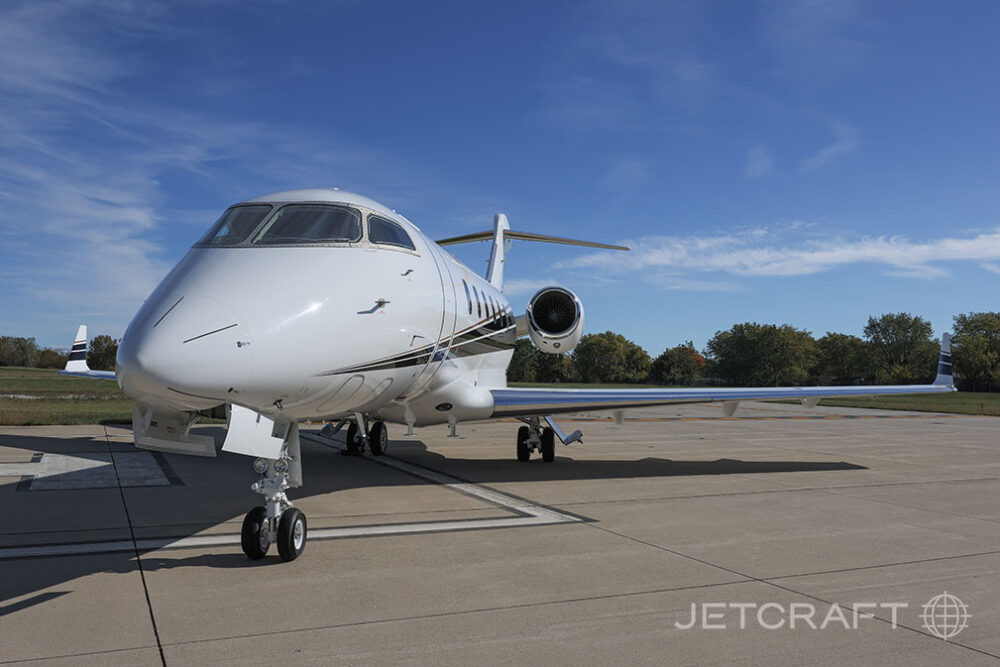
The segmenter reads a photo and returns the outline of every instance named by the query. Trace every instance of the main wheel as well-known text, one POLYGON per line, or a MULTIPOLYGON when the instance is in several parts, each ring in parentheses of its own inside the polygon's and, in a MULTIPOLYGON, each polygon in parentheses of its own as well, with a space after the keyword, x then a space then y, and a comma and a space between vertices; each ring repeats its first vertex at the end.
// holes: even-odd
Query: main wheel
POLYGON ((360 448, 357 437, 358 431, 358 427, 356 421, 351 421, 348 427, 346 438, 347 451, 351 453, 360 453, 360 448))
POLYGON ((555 455, 555 435, 553 429, 549 428, 544 428, 541 433, 541 444, 542 460, 545 462, 550 462, 554 461, 555 455))
POLYGON ((287 562, 295 559, 303 553, 307 535, 307 527, 305 515, 299 510, 293 507, 288 509, 283 512, 279 522, 277 546, 281 559, 287 562))
POLYGON ((369 431, 369 447, 370 451, 373 456, 381 456, 387 451, 388 445, 387 429, 384 422, 378 421, 374 423, 369 431))
POLYGON ((241 531, 241 544, 243 552, 250 558, 255 560, 263 558, 266 554, 270 544, 267 538, 266 529, 266 509, 262 506, 258 506, 249 511, 245 517, 241 531))
POLYGON ((522 462, 529 461, 531 452, 528 446, 528 440, 530 436, 530 429, 526 426, 522 426, 518 428, 516 443, 517 459, 522 462))

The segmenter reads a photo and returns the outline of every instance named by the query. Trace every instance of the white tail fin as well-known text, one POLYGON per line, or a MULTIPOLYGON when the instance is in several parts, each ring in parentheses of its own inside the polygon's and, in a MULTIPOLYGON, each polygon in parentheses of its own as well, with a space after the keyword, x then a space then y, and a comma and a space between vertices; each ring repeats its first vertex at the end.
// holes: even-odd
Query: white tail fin
POLYGON ((509 248, 510 241, 505 238, 505 233, 510 229, 508 220, 505 214, 500 213, 495 215, 493 241, 486 278, 488 282, 499 290, 502 290, 505 258, 506 252, 509 248))
POLYGON ((87 330, 86 325, 80 325, 72 346, 70 353, 69 358, 64 370, 67 372, 88 372, 90 370, 87 364, 87 351, 88 347, 87 330))
POLYGON ((946 332, 942 334, 937 376, 933 384, 937 385, 952 386, 954 382, 951 355, 950 334, 946 332))

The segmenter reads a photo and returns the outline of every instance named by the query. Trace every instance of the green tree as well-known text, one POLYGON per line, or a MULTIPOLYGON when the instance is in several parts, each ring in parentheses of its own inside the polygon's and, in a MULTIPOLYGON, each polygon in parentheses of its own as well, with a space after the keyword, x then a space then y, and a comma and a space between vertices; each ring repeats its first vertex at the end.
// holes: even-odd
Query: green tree
POLYGON ((1000 313, 994 312, 971 313, 954 316, 953 357, 954 370, 964 388, 993 390, 1000 385, 1000 313))
POLYGON ((859 337, 851 335, 831 332, 827 332, 817 343, 819 354, 819 362, 815 370, 815 376, 820 383, 841 385, 858 383, 864 380, 867 368, 867 350, 865 342, 859 337))
POLYGON ((765 325, 750 322, 735 325, 728 331, 718 331, 708 343, 706 349, 709 356, 709 370, 712 375, 730 384, 750 386, 771 386, 804 384, 810 380, 810 374, 818 360, 818 348, 809 331, 795 329, 789 325, 765 325))
POLYGON ((619 334, 609 331, 598 334, 584 335, 572 354, 578 378, 585 382, 620 383, 634 383, 644 381, 651 365, 648 353, 638 345, 619 334))
POLYGON ((119 341, 106 335, 99 335, 91 340, 88 348, 87 359, 87 363, 90 368, 94 370, 114 370, 117 351, 119 341))
POLYGON ((649 378, 653 383, 665 385, 691 385, 701 381, 706 363, 705 359, 694 347, 693 342, 689 341, 683 344, 667 349, 652 362, 649 378))
POLYGON ((46 348, 37 351, 34 365, 39 368, 56 368, 61 369, 65 367, 69 356, 67 353, 61 353, 50 348, 46 348))
POLYGON ((928 321, 918 316, 913 316, 908 313, 882 314, 879 318, 870 317, 864 331, 870 354, 874 383, 879 384, 903 384, 931 382, 935 376, 938 346, 932 339, 932 328, 928 321))
POLYGON ((576 376, 572 357, 568 354, 551 354, 538 351, 537 355, 536 376, 536 381, 553 383, 573 381, 576 376))
POLYGON ((507 370, 507 378, 509 382, 536 382, 539 362, 538 358, 543 354, 534 345, 528 338, 521 338, 516 341, 512 358, 507 370))
POLYGON ((34 338, 29 338, 5 336, 0 336, 0 366, 20 366, 25 367, 33 365, 37 352, 37 346, 34 338))

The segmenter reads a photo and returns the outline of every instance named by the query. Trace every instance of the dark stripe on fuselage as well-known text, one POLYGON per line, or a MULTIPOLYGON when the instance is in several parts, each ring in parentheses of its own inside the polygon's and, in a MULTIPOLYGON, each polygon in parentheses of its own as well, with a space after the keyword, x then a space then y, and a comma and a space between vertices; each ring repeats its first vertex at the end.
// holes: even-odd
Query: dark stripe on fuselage
POLYGON ((86 360, 86 350, 82 350, 80 351, 75 351, 71 352, 68 358, 68 361, 86 360))
MULTIPOLYGON (((448 351, 464 357, 512 349, 517 335, 513 334, 514 326, 505 326, 501 330, 496 329, 498 319, 478 323, 454 336, 448 351), (500 336, 506 338, 509 331, 510 342, 499 340, 500 336)), ((405 367, 425 364, 429 362, 437 348, 446 344, 448 339, 442 339, 438 344, 359 365, 318 373, 317 376, 325 376, 356 372, 365 372, 405 367)))

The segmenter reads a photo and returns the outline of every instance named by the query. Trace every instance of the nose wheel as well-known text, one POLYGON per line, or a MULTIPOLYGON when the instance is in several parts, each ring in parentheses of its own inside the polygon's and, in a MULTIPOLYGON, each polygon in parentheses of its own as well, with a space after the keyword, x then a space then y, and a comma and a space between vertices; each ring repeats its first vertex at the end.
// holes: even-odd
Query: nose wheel
POLYGON ((276 542, 280 558, 285 562, 295 560, 303 553, 307 537, 307 524, 305 515, 291 504, 285 492, 288 487, 288 461, 284 457, 273 461, 258 459, 254 461, 254 470, 260 474, 259 480, 251 485, 251 490, 264 496, 265 505, 253 508, 245 515, 241 531, 241 548, 250 559, 261 560, 267 553, 271 544, 276 542))

